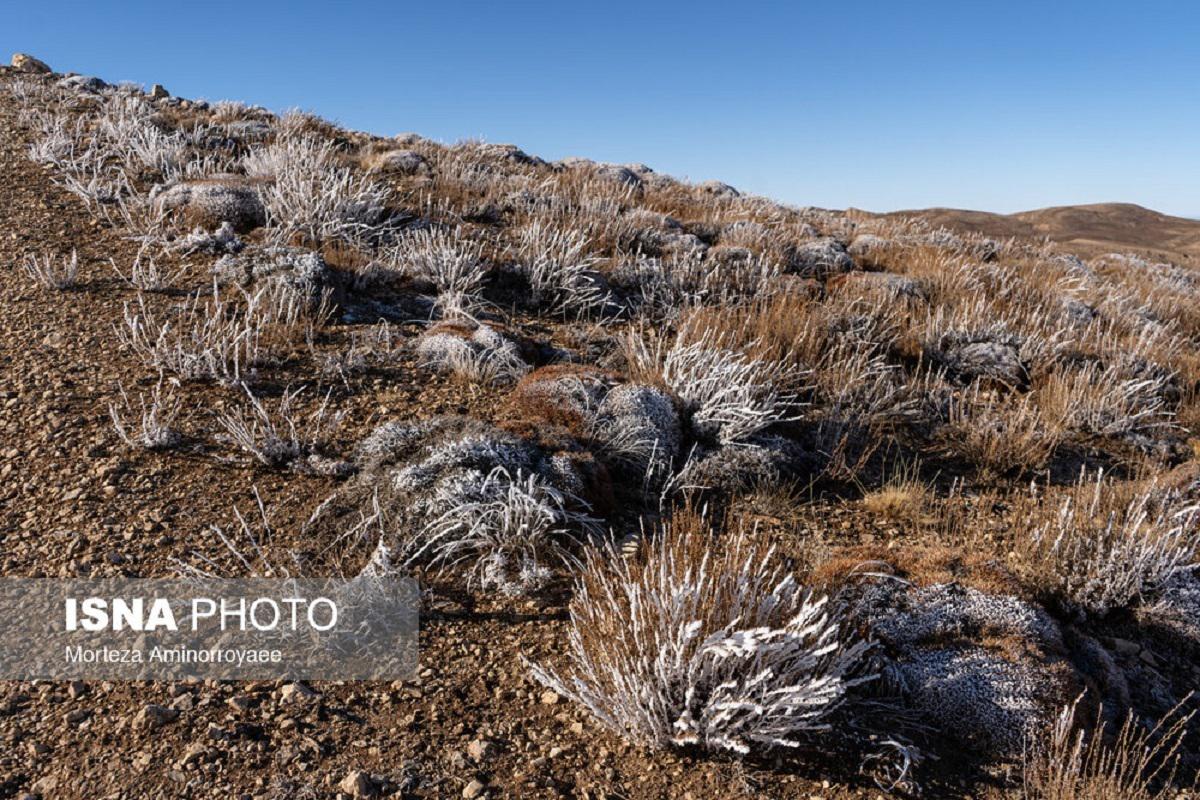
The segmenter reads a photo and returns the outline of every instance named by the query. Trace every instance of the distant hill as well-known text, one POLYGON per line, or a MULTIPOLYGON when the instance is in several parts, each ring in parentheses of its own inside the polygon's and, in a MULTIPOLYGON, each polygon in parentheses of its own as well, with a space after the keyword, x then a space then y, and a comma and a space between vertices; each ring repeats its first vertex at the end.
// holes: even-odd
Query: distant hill
POLYGON ((1134 252, 1155 258, 1182 261, 1200 260, 1200 220, 1169 216, 1134 204, 1122 203, 1103 203, 1088 205, 1052 207, 1007 215, 976 211, 942 208, 900 211, 879 215, 885 217, 903 217, 923 219, 935 226, 1003 238, 1012 237, 1036 239, 1047 238, 1087 256, 1117 251, 1134 252))

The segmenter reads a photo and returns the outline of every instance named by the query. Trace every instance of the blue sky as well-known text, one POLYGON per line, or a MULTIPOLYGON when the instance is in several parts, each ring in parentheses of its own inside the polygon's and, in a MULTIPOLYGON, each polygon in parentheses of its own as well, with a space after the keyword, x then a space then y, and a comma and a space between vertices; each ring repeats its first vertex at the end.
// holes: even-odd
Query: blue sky
POLYGON ((548 159, 579 154, 599 160, 647 163, 657 170, 697 180, 718 179, 795 204, 887 210, 942 205, 1006 212, 1069 203, 1127 201, 1186 216, 1200 216, 1200 6, 1193 2, 840 2, 504 3, 309 2, 93 3, 8 2, 0 29, 0 48, 32 52, 58 69, 164 86, 179 96, 245 100, 275 109, 301 107, 355 128, 386 134, 410 130, 447 142, 470 136, 516 144, 548 159))

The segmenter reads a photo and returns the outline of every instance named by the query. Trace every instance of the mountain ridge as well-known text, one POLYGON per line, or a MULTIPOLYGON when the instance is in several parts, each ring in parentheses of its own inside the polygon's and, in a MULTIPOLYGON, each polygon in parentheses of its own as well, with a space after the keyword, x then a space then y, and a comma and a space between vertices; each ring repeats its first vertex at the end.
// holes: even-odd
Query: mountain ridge
POLYGON ((1109 202, 1090 204, 1055 206, 1007 214, 944 207, 904 210, 882 213, 862 212, 876 218, 905 218, 922 220, 934 226, 1000 238, 1047 239, 1090 256, 1116 251, 1128 251, 1162 260, 1190 261, 1200 257, 1200 220, 1169 215, 1132 203, 1109 202))

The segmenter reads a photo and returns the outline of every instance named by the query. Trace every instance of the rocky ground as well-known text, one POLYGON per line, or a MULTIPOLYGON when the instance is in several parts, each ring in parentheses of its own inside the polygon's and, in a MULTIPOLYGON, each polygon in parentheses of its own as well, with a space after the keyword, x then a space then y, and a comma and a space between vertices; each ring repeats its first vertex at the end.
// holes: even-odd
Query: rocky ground
MULTIPOLYGON (((831 789, 819 763, 796 774, 783 770, 641 752, 598 728, 585 713, 531 682, 520 659, 554 651, 566 610, 562 598, 502 609, 456 608, 422 619, 420 679, 411 683, 294 686, 289 684, 3 683, 0 723, 6 753, 0 757, 0 796, 58 798, 421 796, 625 797, 752 796, 763 790, 791 796, 864 797, 879 794, 868 789, 831 789)), ((0 348, 3 445, 0 490, 3 573, 11 577, 164 576, 196 549, 221 559, 222 550, 207 528, 232 521, 231 504, 251 509, 256 486, 278 531, 295 531, 337 484, 331 479, 265 472, 243 465, 217 462, 203 452, 160 455, 125 451, 114 434, 107 406, 119 398, 117 386, 136 366, 113 347, 113 331, 131 294, 107 261, 131 261, 138 247, 102 226, 25 155, 29 141, 5 104, 0 146, 0 204, 6 209, 0 243, 0 263, 15 266, 29 249, 79 250, 81 285, 66 294, 50 294, 9 274, 1 287, 0 348)), ((473 401, 460 388, 423 370, 401 369, 378 381, 377 391, 355 399, 348 433, 384 416, 468 411, 473 401)), ((198 419, 220 399, 202 394, 189 398, 198 419)))
MULTIPOLYGON (((576 704, 531 678, 526 661, 560 663, 566 652, 570 579, 558 574, 545 590, 514 599, 467 589, 439 577, 421 621, 419 678, 406 682, 252 683, 4 682, 0 695, 0 798, 149 798, 463 797, 694 798, 716 797, 871 798, 890 796, 860 758, 825 742, 741 758, 689 749, 653 750, 624 741, 576 704)), ((54 171, 29 159, 38 134, 20 121, 16 99, 0 91, 0 525, 0 573, 9 577, 169 576, 203 556, 235 573, 238 565, 211 528, 235 529, 234 507, 250 512, 261 497, 270 522, 269 553, 327 566, 328 531, 304 525, 327 498, 344 496, 347 478, 314 470, 263 469, 223 440, 216 415, 240 401, 238 390, 210 382, 182 382, 181 444, 166 453, 126 447, 115 433, 109 410, 125 390, 151 390, 158 379, 118 339, 126 308, 139 295, 113 268, 134 262, 139 245, 54 180, 54 171), (29 252, 78 254, 80 274, 73 287, 57 292, 27 280, 18 266, 29 252)), ((1073 690, 1091 688, 1160 715, 1161 703, 1138 703, 1140 684, 1176 698, 1200 679, 1195 652, 1131 613, 1084 621, 1033 606, 1030 590, 999 565, 1024 531, 1003 515, 1019 504, 1003 492, 1025 491, 1020 469, 980 482, 988 490, 961 502, 954 479, 972 473, 956 455, 926 475, 930 497, 904 488, 897 505, 887 504, 881 474, 772 487, 745 495, 730 506, 801 569, 836 584, 846 565, 887 561, 915 587, 867 596, 874 636, 887 648, 929 657, 898 662, 926 716, 905 731, 932 741, 918 775, 922 797, 1019 797, 1020 754, 993 760, 983 751, 1005 749, 1008 720, 970 720, 977 747, 954 726, 977 709, 939 703, 959 690, 930 680, 1015 648, 1011 663, 1034 664, 1073 690), (1105 684, 1078 654, 1094 643, 1122 677, 1105 684), (922 628, 930 608, 953 619, 953 631, 922 628)), ((430 366, 414 343, 428 325, 399 318, 390 328, 403 344, 394 355, 349 378, 315 380, 313 358, 342 353, 354 324, 333 324, 306 344, 286 344, 259 378, 264 388, 308 380, 321 386, 301 399, 311 409, 325 391, 345 418, 327 449, 350 459, 356 444, 380 424, 461 415, 489 423, 511 424, 510 389, 500 382, 465 382, 430 366)), ((513 307, 504 328, 540 352, 587 351, 587 327, 513 307)), ((174 258, 178 286, 205 286, 216 258, 198 253, 174 258)), ((1180 435, 1154 469, 1185 485, 1193 465, 1180 435)), ((164 312, 183 297, 164 291, 147 300, 164 312)), ((823 273, 802 283, 802 291, 825 291, 823 273)))

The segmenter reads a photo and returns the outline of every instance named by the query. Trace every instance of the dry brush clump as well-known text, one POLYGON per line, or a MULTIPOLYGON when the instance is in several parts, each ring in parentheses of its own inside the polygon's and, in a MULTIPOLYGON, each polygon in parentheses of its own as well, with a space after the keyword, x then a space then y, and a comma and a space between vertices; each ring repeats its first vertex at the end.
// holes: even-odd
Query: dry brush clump
POLYGON ((38 285, 44 288, 62 291, 75 287, 78 275, 78 254, 73 249, 70 256, 55 256, 51 254, 27 254, 21 265, 27 276, 38 285))
POLYGON ((802 380, 803 370, 787 360, 762 359, 755 356, 753 346, 740 348, 725 337, 721 331, 696 325, 682 328, 671 340, 655 335, 648 339, 632 331, 624 341, 626 358, 632 375, 646 383, 665 386, 678 399, 691 428, 698 437, 725 445, 743 443, 773 425, 793 419, 800 404, 797 393, 789 390, 802 380))
POLYGON ((446 318, 471 318, 484 304, 482 295, 487 268, 483 260, 483 242, 473 238, 461 227, 447 228, 436 227, 415 230, 402 236, 385 256, 386 263, 408 276, 430 283, 437 291, 437 307, 446 318))
POLYGON ((1064 707, 1057 718, 1040 739, 1032 742, 1023 762, 1022 786, 1026 800, 1163 800, 1175 796, 1172 785, 1193 713, 1183 713, 1180 705, 1148 728, 1130 713, 1115 733, 1108 730, 1100 713, 1091 732, 1080 727, 1078 700, 1064 707))
POLYGON ((423 364, 449 373, 459 380, 476 384, 497 384, 512 383, 529 371, 530 365, 523 359, 518 344, 496 328, 481 324, 473 327, 459 323, 438 323, 422 334, 416 344, 416 350, 423 364))
POLYGON ((274 406, 256 395, 244 384, 245 402, 217 413, 217 420, 232 443, 264 466, 277 468, 298 465, 303 459, 321 455, 331 442, 344 417, 344 413, 330 411, 328 392, 318 407, 307 414, 300 410, 297 402, 305 388, 285 389, 274 406))
POLYGON ((796 747, 829 730, 850 690, 874 677, 861 670, 869 646, 843 632, 838 611, 801 585, 782 566, 774 550, 741 529, 715 541, 700 516, 681 514, 629 559, 614 551, 595 549, 588 552, 570 606, 567 665, 557 670, 545 664, 532 665, 533 675, 545 685, 583 705, 604 725, 633 742, 653 747, 690 746, 745 755, 781 747, 796 747))
POLYGON ((262 332, 252 313, 242 309, 215 289, 203 303, 199 292, 167 317, 154 310, 140 292, 135 304, 125 303, 123 324, 115 329, 119 342, 151 369, 173 373, 183 380, 213 380, 224 383, 235 383, 248 377, 259 358, 262 332))
POLYGON ((249 153, 240 162, 247 175, 264 181, 259 190, 265 207, 268 227, 277 243, 286 243, 298 235, 311 245, 331 240, 365 241, 378 236, 385 226, 390 192, 386 186, 376 182, 339 162, 337 150, 331 141, 313 135, 281 136, 277 141, 249 153))
POLYGON ((1057 505, 1031 500, 1017 518, 1023 534, 1016 541, 1013 557, 1018 571, 1036 592, 1070 609, 1101 616, 1113 610, 1126 608, 1149 599, 1175 576, 1193 568, 1200 552, 1200 529, 1197 506, 1179 491, 1151 483, 1147 486, 1117 484, 1098 473, 1092 478, 1082 473, 1077 483, 1057 505))
POLYGON ((132 403, 124 387, 118 384, 121 403, 109 403, 109 413, 116 434, 127 446, 154 451, 170 449, 181 443, 182 437, 175 425, 181 411, 182 401, 161 377, 148 397, 139 391, 137 407, 132 403))
POLYGON ((580 499, 554 487, 535 473, 511 472, 499 465, 484 476, 468 474, 461 480, 440 486, 434 504, 449 509, 429 522, 409 546, 408 564, 426 562, 443 571, 452 571, 464 576, 468 586, 497 591, 506 596, 524 596, 542 590, 554 575, 554 567, 572 567, 578 563, 575 553, 581 544, 600 535, 599 521, 579 509, 587 506, 580 499))

